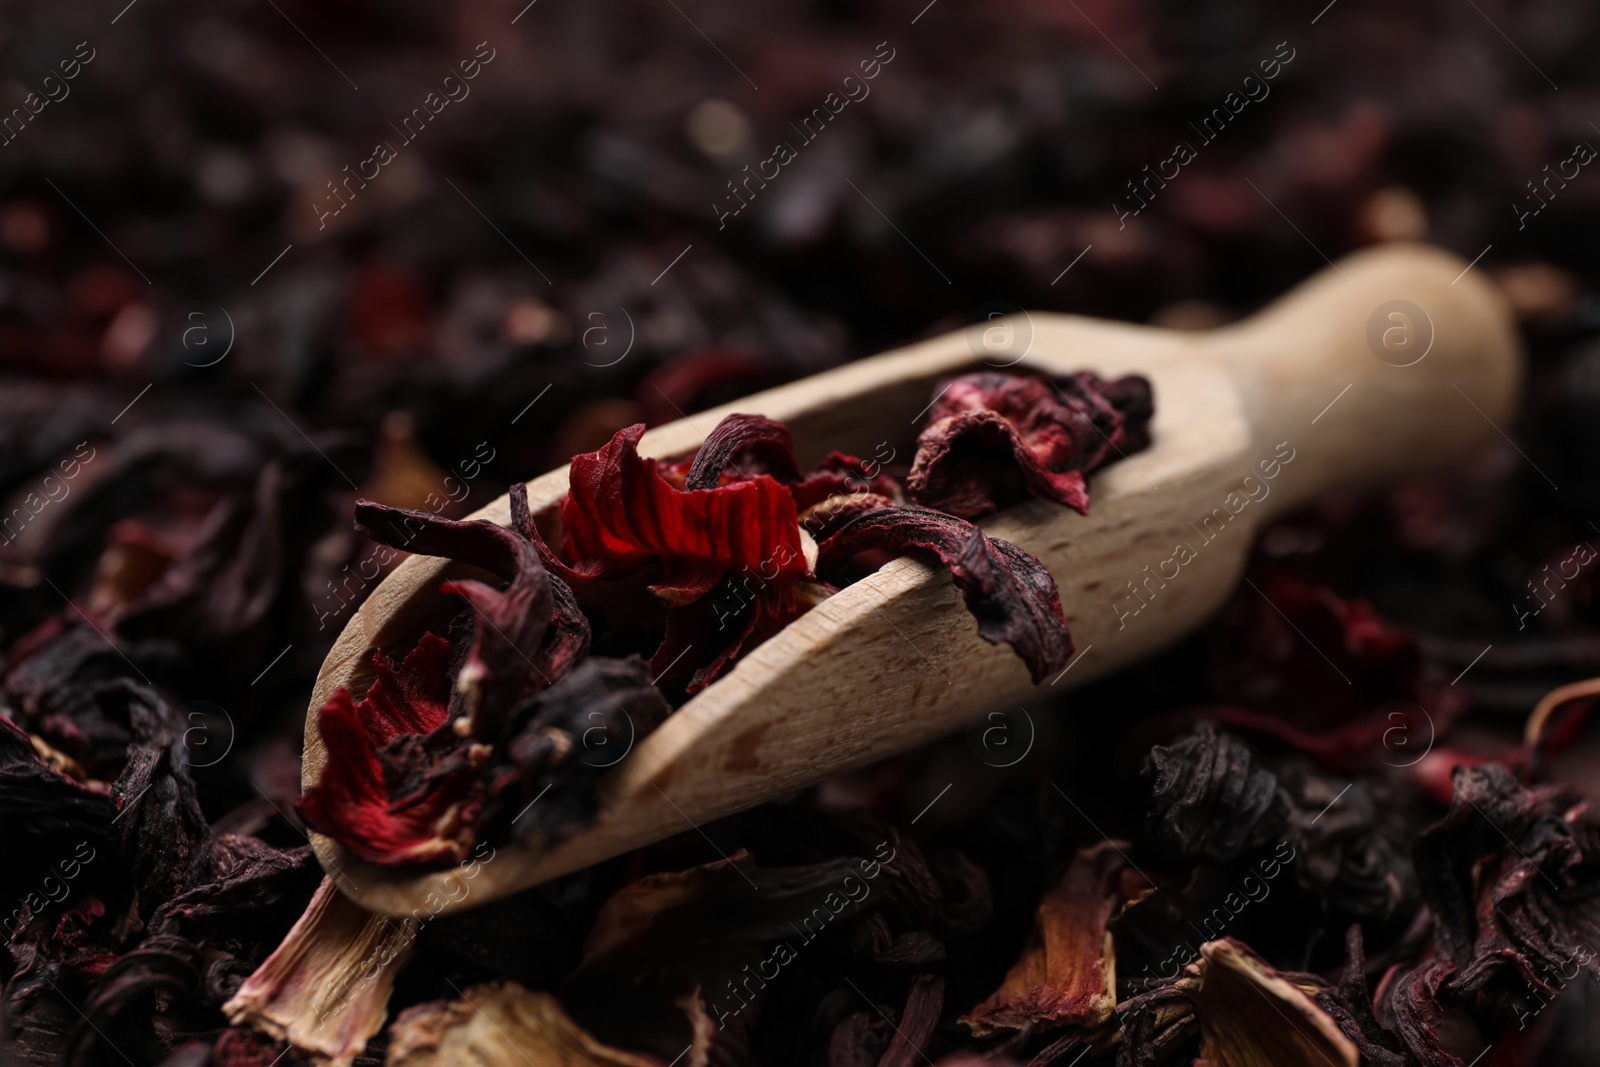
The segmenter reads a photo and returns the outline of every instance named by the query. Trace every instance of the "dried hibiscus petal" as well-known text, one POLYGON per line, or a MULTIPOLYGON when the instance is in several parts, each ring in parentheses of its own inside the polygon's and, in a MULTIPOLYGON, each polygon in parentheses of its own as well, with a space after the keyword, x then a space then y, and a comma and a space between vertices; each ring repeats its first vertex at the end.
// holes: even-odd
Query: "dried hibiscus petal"
POLYGON ((1212 684, 1220 697, 1240 707, 1212 713, 1224 724, 1271 735, 1322 760, 1349 763, 1383 750, 1387 730, 1421 738, 1444 731, 1465 708, 1464 693, 1435 676, 1413 635, 1384 619, 1365 601, 1342 598, 1328 588, 1282 575, 1268 575, 1258 582, 1261 591, 1244 590, 1228 609, 1216 634, 1211 671, 1212 684), (1426 724, 1416 712, 1428 708, 1426 724))
POLYGON ((1066 665, 1073 651, 1055 582, 1045 567, 1029 553, 1005 541, 985 536, 976 526, 956 517, 921 507, 887 506, 855 510, 819 545, 817 571, 823 575, 858 553, 875 549, 901 553, 910 548, 934 552, 951 573, 979 627, 979 634, 992 644, 1009 643, 1026 664, 1035 684, 1066 665))
POLYGON ((342 689, 320 710, 319 720, 329 758, 316 785, 302 798, 302 809, 313 824, 365 858, 387 865, 463 858, 476 837, 485 794, 479 773, 517 705, 566 675, 589 649, 589 625, 564 582, 546 572, 536 545, 524 485, 511 490, 512 529, 481 521, 460 522, 363 502, 358 505, 358 526, 377 539, 471 563, 506 579, 504 590, 471 579, 444 583, 441 590, 462 596, 474 610, 472 640, 452 686, 450 643, 427 633, 397 672, 380 653, 375 654, 378 678, 359 706, 342 689), (458 735, 454 725, 464 715, 468 736, 458 735))
POLYGON ((922 432, 907 487, 916 503, 966 518, 979 517, 1033 495, 1088 513, 1087 475, 1113 457, 1141 448, 1147 440, 1145 426, 1153 412, 1149 383, 1143 377, 1131 376, 1107 383, 1087 371, 1054 381, 1024 375, 981 372, 943 382, 930 410, 928 427, 922 432))
POLYGON ((1144 772, 1153 781, 1147 824, 1154 838, 1186 860, 1207 859, 1216 862, 1231 860, 1242 852, 1266 844, 1280 833, 1288 819, 1290 804, 1272 772, 1254 763, 1250 748, 1239 740, 1218 732, 1210 722, 1202 722, 1187 736, 1168 746, 1152 747, 1144 772))
POLYGON ((1363 1058, 1377 1067, 1408 1067, 1392 1034, 1377 1023, 1364 970, 1365 959, 1363 934, 1359 925, 1353 924, 1346 934, 1347 957, 1345 968, 1337 988, 1318 994, 1317 1002, 1340 1027, 1342 1031, 1356 1046, 1363 1058))
POLYGON ((563 532, 560 562, 563 574, 579 586, 595 579, 623 575, 648 562, 660 562, 663 574, 653 590, 670 603, 684 603, 704 595, 728 571, 760 570, 776 563, 777 576, 791 580, 807 573, 794 499, 783 485, 764 474, 712 488, 680 491, 663 478, 655 461, 640 456, 636 448, 645 428, 640 424, 622 430, 601 450, 572 459, 569 493, 561 505, 563 532))
POLYGON ((340 1067, 348 1067, 383 1024, 395 978, 413 953, 418 922, 409 918, 398 920, 366 912, 340 894, 331 877, 324 878, 303 915, 280 945, 222 1008, 234 1025, 246 1023, 340 1067))
POLYGON ((512 529, 481 520, 457 521, 361 501, 356 508, 357 529, 384 544, 423 554, 451 558, 489 570, 507 583, 502 590, 474 580, 444 582, 440 590, 463 597, 474 611, 472 644, 456 677, 451 716, 467 715, 474 737, 493 737, 503 724, 504 716, 517 702, 554 682, 588 651, 589 625, 559 577, 547 573, 533 538, 525 486, 519 484, 511 489, 512 529))
POLYGON ((765 474, 786 485, 801 481, 801 474, 794 454, 792 436, 785 425, 763 416, 751 414, 732 414, 721 420, 698 449, 686 474, 685 488, 690 490, 713 489, 719 485, 728 467, 733 465, 737 477, 747 480, 758 474, 765 474))
POLYGON ((1116 1002, 1115 955, 1108 924, 1129 900, 1129 878, 1143 882, 1129 867, 1120 849, 1110 841, 1079 851, 1059 885, 1040 900, 1033 933, 1018 962, 1009 971, 999 989, 961 1020, 978 1038, 1010 1031, 1041 1030, 1068 1025, 1095 1026, 1110 1018, 1116 1002))
POLYGON ((311 825, 372 862, 391 865, 463 858, 473 843, 475 780, 458 776, 422 801, 394 811, 379 752, 389 743, 406 734, 427 734, 448 720, 451 683, 448 672, 451 652, 448 641, 427 633, 398 667, 381 652, 374 652, 375 681, 359 705, 341 688, 319 711, 319 727, 328 758, 320 778, 301 798, 300 806, 311 825))
POLYGON ((1200 984, 1194 998, 1203 1034, 1202 1057, 1214 1067, 1281 1067, 1288 1064, 1328 1064, 1334 1067, 1359 1067, 1358 1049, 1314 998, 1323 988, 1300 977, 1281 974, 1236 940, 1228 938, 1201 945, 1200 984))
POLYGON ((1535 988, 1547 985, 1540 976, 1561 973, 1573 962, 1600 980, 1600 958, 1589 946, 1593 922, 1600 918, 1596 887, 1600 874, 1600 826, 1580 793, 1560 785, 1523 787, 1504 766, 1487 764, 1455 771, 1456 796, 1447 815, 1416 842, 1417 873, 1433 916, 1437 954, 1461 971, 1450 979, 1448 991, 1455 996, 1475 993, 1508 968, 1535 988))
POLYGON ((565 1013, 556 998, 544 992, 530 992, 512 981, 498 984, 469 987, 457 1001, 437 1001, 414 1006, 401 1013, 393 1025, 387 1057, 388 1067, 452 1067, 462 1063, 501 1064, 522 1063, 568 1067, 663 1067, 664 1061, 614 1048, 597 1041, 565 1013))

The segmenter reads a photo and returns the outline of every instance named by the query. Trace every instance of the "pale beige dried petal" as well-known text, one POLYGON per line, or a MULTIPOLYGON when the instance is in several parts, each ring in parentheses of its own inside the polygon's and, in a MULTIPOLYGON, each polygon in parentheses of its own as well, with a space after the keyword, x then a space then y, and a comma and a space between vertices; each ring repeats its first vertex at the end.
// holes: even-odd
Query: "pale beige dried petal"
POLYGON ((1298 985, 1255 956, 1246 946, 1232 938, 1207 943, 1200 947, 1201 960, 1194 965, 1201 982, 1194 999, 1203 1034, 1202 1058, 1215 1067, 1359 1067, 1359 1051, 1328 1014, 1312 1000, 1315 988, 1298 985))
POLYGON ((961 1020, 978 1038, 1031 1028, 1036 1031, 1072 1024, 1093 1027, 1110 1018, 1115 1005, 1115 952, 1107 924, 1129 901, 1122 882, 1129 865, 1115 845, 1108 841, 1078 853, 1059 885, 1042 899, 1037 910, 1034 930, 1017 963, 1011 968, 998 990, 961 1020))
POLYGON ((395 977, 412 955, 418 923, 413 919, 392 919, 367 912, 339 893, 331 877, 325 877, 304 913, 282 942, 222 1008, 234 1025, 248 1025, 311 1054, 334 1067, 347 1067, 384 1023, 395 977))
POLYGON ((387 1067, 636 1067, 662 1067, 661 1061, 602 1045, 566 1016, 555 998, 545 993, 531 992, 513 982, 469 987, 460 1000, 431 1002, 404 1010, 391 1028, 387 1067))

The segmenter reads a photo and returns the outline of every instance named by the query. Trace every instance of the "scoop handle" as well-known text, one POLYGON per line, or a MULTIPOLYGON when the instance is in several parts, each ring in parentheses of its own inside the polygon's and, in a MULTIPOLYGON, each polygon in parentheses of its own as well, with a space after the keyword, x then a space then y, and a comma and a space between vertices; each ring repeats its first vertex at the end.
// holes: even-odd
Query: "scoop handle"
POLYGON ((1233 369, 1241 393, 1255 452, 1266 456, 1282 441, 1298 452, 1295 474, 1272 499, 1265 514, 1279 514, 1335 488, 1356 483, 1375 484, 1459 460, 1465 450, 1509 423, 1521 384, 1522 351, 1508 304, 1482 272, 1447 252, 1426 246, 1390 245, 1349 256, 1243 323, 1201 336, 1199 351, 1233 369))

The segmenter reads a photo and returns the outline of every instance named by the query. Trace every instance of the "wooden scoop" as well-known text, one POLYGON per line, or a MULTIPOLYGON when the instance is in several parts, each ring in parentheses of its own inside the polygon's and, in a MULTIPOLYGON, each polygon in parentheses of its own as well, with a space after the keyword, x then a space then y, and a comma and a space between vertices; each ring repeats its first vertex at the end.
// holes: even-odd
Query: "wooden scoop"
MULTIPOLYGON (((347 894, 372 911, 424 917, 492 900, 929 741, 994 710, 1048 697, 1133 663, 1191 632, 1221 606, 1239 580, 1255 530, 1272 518, 1337 486, 1371 486, 1458 460, 1509 420, 1520 381, 1520 348, 1506 304, 1482 276, 1452 255, 1426 247, 1392 246, 1353 255, 1241 324, 1196 334, 1057 314, 1018 314, 852 364, 657 428, 643 436, 642 453, 662 458, 689 455, 725 414, 756 412, 789 424, 803 467, 834 449, 871 457, 882 441, 909 461, 920 420, 941 377, 988 367, 1146 375, 1154 387, 1153 444, 1093 476, 1090 517, 1035 499, 983 522, 985 531, 1033 552, 1054 574, 1078 653, 1061 675, 1037 688, 1011 647, 986 644, 946 572, 913 557, 900 558, 836 594, 755 650, 636 745, 604 780, 602 813, 591 829, 549 848, 514 842, 471 868, 418 873, 364 863, 327 837, 312 835, 316 853, 347 894)), ((348 622, 319 673, 307 717, 302 786, 316 782, 326 760, 316 712, 340 686, 360 695, 371 684, 371 651, 407 652, 428 623, 441 624, 460 606, 436 589, 459 565, 415 555, 395 569, 348 622)), ((565 466, 528 483, 534 514, 556 506, 569 485, 565 466)), ((504 496, 472 516, 507 524, 509 505, 504 496)))

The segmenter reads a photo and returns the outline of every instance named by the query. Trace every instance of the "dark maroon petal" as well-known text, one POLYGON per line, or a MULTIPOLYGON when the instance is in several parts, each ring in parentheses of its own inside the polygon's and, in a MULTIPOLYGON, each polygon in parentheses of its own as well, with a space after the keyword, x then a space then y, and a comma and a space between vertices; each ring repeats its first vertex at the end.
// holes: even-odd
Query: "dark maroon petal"
POLYGON ((1087 515, 1088 508, 1087 473, 1148 443, 1145 425, 1153 412, 1148 381, 1133 375, 1108 384, 1087 371, 1053 381, 1012 373, 979 372, 940 383, 906 486, 915 502, 967 518, 982 516, 1031 496, 1053 500, 1087 515))
POLYGON ((502 590, 468 578, 444 583, 440 589, 466 599, 474 611, 472 645, 456 677, 452 713, 468 715, 475 737, 496 737, 509 710, 519 701, 551 684, 587 650, 588 626, 569 591, 559 598, 554 588, 562 579, 549 575, 529 534, 533 524, 527 508, 525 485, 517 485, 511 490, 514 530, 482 520, 460 521, 363 502, 357 503, 357 529, 382 542, 409 551, 463 561, 492 572, 508 583, 502 590), (554 634, 549 633, 553 618, 559 626, 554 634), (560 599, 561 614, 554 612, 560 599))
POLYGON ((1464 1061, 1447 1051, 1441 1043, 1441 1026, 1444 1021, 1444 1008, 1440 1000, 1440 990, 1457 969, 1452 963, 1442 960, 1431 960, 1411 969, 1394 980, 1387 1004, 1393 1018, 1396 1037, 1411 1061, 1423 1067, 1464 1067, 1464 1061))
POLYGON ((1082 514, 1088 514, 1088 486, 1083 472, 1077 468, 1054 473, 1045 469, 1023 441, 1015 426, 1004 416, 986 409, 955 415, 930 427, 919 437, 917 459, 906 484, 913 501, 970 519, 984 516, 1030 495, 1055 501, 1082 514))
POLYGON ((210 878, 211 832, 201 809, 189 771, 185 733, 188 723, 153 690, 126 680, 103 689, 101 699, 124 709, 133 735, 125 768, 112 789, 112 804, 117 810, 115 825, 122 838, 122 851, 135 881, 140 914, 148 919, 154 911, 197 882, 210 878))
POLYGON ((300 808, 312 826, 361 856, 378 863, 395 865, 463 857, 470 845, 477 809, 471 777, 430 778, 428 791, 409 789, 404 811, 392 811, 383 755, 396 767, 406 759, 388 747, 399 737, 432 733, 449 724, 450 680, 448 674, 450 646, 443 638, 427 633, 401 664, 394 664, 380 651, 374 653, 375 681, 358 705, 344 688, 337 691, 319 711, 319 727, 328 758, 316 783, 300 800, 300 808))
POLYGON ((926 1049, 938 1022, 944 998, 944 980, 935 974, 919 974, 912 982, 905 1005, 895 1029, 895 1034, 888 1047, 879 1060, 877 1067, 913 1067, 917 1064, 926 1062, 926 1049))
POLYGON ((855 1011, 846 1016, 836 1024, 830 1036, 826 1051, 826 1067, 874 1067, 893 1038, 893 1027, 891 1022, 875 1012, 855 1011))
MULTIPOLYGON (((591 628, 570 585, 559 576, 559 572, 551 572, 552 603, 550 627, 543 645, 541 659, 545 673, 552 679, 558 679, 566 675, 579 660, 588 653, 591 640, 591 628)), ((533 544, 542 561, 546 561, 548 550, 539 533, 530 510, 525 483, 513 484, 508 493, 511 515, 511 529, 533 544)))
POLYGON ((1600 980, 1600 959, 1592 948, 1593 921, 1600 916, 1594 890, 1600 875, 1600 831, 1586 799, 1565 786, 1522 786, 1506 768, 1495 764, 1458 768, 1454 777, 1456 798, 1444 820, 1424 833, 1415 848, 1419 876, 1434 917, 1438 954, 1458 966, 1447 992, 1462 998, 1471 998, 1509 970, 1512 982, 1554 993, 1552 975, 1567 974, 1571 964, 1600 980))
MULTIPOLYGON (((1359 719, 1366 730, 1350 744, 1380 746, 1383 731, 1395 725, 1386 715, 1367 715, 1392 702, 1410 701, 1430 709, 1436 729, 1443 730, 1464 706, 1460 696, 1433 682, 1414 636, 1385 619, 1366 601, 1343 598, 1325 587, 1277 573, 1256 577, 1257 589, 1243 588, 1216 630, 1211 669, 1212 683, 1224 700, 1286 719, 1287 725, 1312 734, 1330 733, 1359 719)), ((1417 736, 1426 736, 1424 725, 1417 723, 1417 736)))
POLYGON ((1338 987, 1317 995, 1317 1003, 1335 1022, 1356 1047, 1364 1059, 1375 1067, 1407 1067, 1406 1060, 1392 1034, 1378 1023, 1374 1014, 1364 970, 1364 945, 1360 924, 1351 924, 1346 935, 1347 959, 1338 987))
POLYGON ((735 661, 793 620, 800 613, 792 585, 761 581, 758 575, 726 576, 701 598, 668 612, 662 640, 650 662, 664 689, 693 695, 708 686, 729 669, 735 661))
POLYGON ((992 644, 1009 643, 1027 665, 1035 684, 1064 667, 1074 648, 1063 615, 1057 587, 1047 569, 1032 555, 1006 541, 985 536, 977 527, 957 517, 915 506, 890 506, 861 511, 820 544, 817 570, 820 576, 860 552, 873 549, 897 551, 920 548, 934 553, 951 573, 979 627, 979 634, 992 644))
POLYGON ((264 468, 257 482, 253 502, 240 497, 225 497, 213 509, 199 536, 199 543, 190 553, 174 562, 119 622, 119 630, 133 636, 182 633, 187 640, 211 643, 236 637, 262 619, 278 593, 278 578, 284 552, 282 522, 284 473, 275 461, 264 468))
POLYGON ((729 466, 733 466, 738 477, 745 478, 764 473, 784 484, 800 481, 801 475, 794 454, 792 436, 785 425, 763 416, 751 414, 732 414, 721 420, 697 451, 686 478, 685 488, 689 490, 714 489, 729 466))
POLYGON ((904 494, 899 482, 889 475, 877 463, 865 461, 835 450, 797 484, 790 487, 799 509, 807 509, 833 496, 875 494, 895 503, 905 503, 904 494))
POLYGON ((1208 859, 1220 863, 1277 838, 1288 820, 1290 805, 1274 774, 1256 763, 1248 746, 1205 722, 1171 745, 1151 748, 1144 774, 1151 779, 1151 797, 1146 820, 1149 831, 1161 844, 1186 860, 1208 859))

